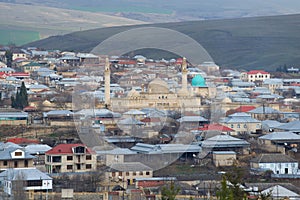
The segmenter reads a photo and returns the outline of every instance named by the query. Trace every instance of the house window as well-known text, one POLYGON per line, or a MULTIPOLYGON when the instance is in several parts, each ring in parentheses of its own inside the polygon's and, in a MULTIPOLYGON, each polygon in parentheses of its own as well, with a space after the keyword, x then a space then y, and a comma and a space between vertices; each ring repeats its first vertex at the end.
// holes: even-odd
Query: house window
POLYGON ((122 176, 122 172, 119 172, 119 176, 122 176))
POLYGON ((77 165, 77 170, 81 170, 81 164, 77 164, 76 167, 77 165))
POLYGON ((28 167, 28 160, 24 160, 24 167, 28 167))
POLYGON ((22 152, 15 152, 15 156, 22 156, 22 152))
POLYGON ((92 164, 86 164, 86 169, 92 169, 92 164))
POLYGON ((3 161, 3 165, 6 166, 7 166, 8 162, 7 164, 7 161, 3 161))
POLYGON ((136 172, 133 172, 133 176, 136 176, 136 172))
POLYGON ((115 177, 116 175, 116 173, 114 172, 112 172, 112 177, 115 177))
POLYGON ((147 170, 146 175, 150 175, 150 172, 148 171, 147 170))
POLYGON ((129 176, 129 172, 126 172, 126 176, 129 176))
POLYGON ((51 162, 51 156, 46 155, 48 156, 46 158, 47 162, 51 162))
POLYGON ((73 165, 67 165, 67 170, 72 170, 73 169, 73 165))
POLYGON ((260 128, 260 124, 257 124, 256 127, 258 130, 260 128))
POLYGON ((14 168, 17 168, 18 166, 18 161, 14 161, 14 168))
POLYGON ((247 124, 244 124, 244 128, 247 128, 247 124))
POLYGON ((231 128, 234 128, 234 124, 231 124, 231 128))
POLYGON ((141 171, 140 170, 139 175, 143 175, 143 172, 141 171))
POLYGON ((90 155, 86 155, 86 160, 92 160, 92 156, 90 155))
POLYGON ((73 160, 73 156, 67 156, 67 160, 69 161, 73 160))
POLYGON ((27 184, 28 187, 33 186, 42 186, 42 180, 28 180, 26 184, 27 184))
POLYGON ((240 128, 240 124, 239 125, 238 123, 237 128, 240 128))
POLYGON ((52 158, 53 162, 55 162, 60 163, 61 161, 61 156, 53 156, 52 158))

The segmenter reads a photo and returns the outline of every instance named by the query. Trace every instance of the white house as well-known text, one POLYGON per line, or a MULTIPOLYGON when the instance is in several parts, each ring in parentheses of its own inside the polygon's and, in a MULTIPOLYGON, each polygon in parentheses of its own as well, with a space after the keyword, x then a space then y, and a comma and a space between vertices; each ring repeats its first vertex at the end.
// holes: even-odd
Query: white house
POLYGON ((250 164, 251 168, 257 169, 261 169, 270 170, 275 174, 297 174, 298 170, 298 161, 284 154, 280 154, 276 153, 278 154, 262 154, 255 158, 250 161, 250 164))
POLYGON ((13 195, 15 189, 19 186, 21 186, 17 184, 22 184, 21 187, 24 187, 24 190, 38 190, 43 191, 52 190, 52 178, 39 170, 34 168, 30 168, 24 169, 26 168, 19 169, 11 168, 7 170, 0 173, 0 180, 3 184, 5 194, 6 193, 9 195, 13 195))

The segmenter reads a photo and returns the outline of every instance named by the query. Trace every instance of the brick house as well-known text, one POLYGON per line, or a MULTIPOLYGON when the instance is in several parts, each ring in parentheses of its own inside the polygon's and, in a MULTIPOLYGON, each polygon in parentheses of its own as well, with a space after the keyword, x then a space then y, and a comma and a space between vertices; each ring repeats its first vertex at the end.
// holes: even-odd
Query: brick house
POLYGON ((96 157, 97 159, 96 153, 83 144, 59 144, 50 150, 45 153, 46 158, 45 159, 45 163, 46 169, 48 173, 52 173, 73 172, 82 172, 95 171, 97 162, 96 157))

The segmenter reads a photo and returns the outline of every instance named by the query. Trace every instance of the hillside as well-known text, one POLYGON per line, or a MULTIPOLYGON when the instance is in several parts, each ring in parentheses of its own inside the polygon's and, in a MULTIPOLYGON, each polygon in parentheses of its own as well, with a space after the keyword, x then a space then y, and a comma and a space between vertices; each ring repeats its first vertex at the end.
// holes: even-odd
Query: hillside
POLYGON ((102 41, 111 36, 117 33, 134 28, 142 26, 151 26, 169 28, 186 34, 197 41, 208 51, 215 61, 215 62, 223 67, 239 68, 266 69, 273 71, 279 66, 286 64, 287 65, 300 66, 300 27, 299 23, 300 19, 300 15, 285 15, 283 16, 260 17, 220 20, 211 20, 187 22, 168 23, 158 24, 116 27, 103 28, 85 31, 81 31, 61 36, 55 36, 28 44, 27 46, 34 46, 49 49, 55 49, 81 51, 89 52, 102 41))
POLYGON ((44 38, 49 36, 70 33, 75 31, 92 29, 96 28, 139 24, 146 23, 137 20, 133 20, 122 17, 107 15, 107 14, 82 11, 40 6, 34 5, 29 5, 5 3, 0 3, 0 44, 14 43, 21 44, 27 43, 37 39, 44 38))

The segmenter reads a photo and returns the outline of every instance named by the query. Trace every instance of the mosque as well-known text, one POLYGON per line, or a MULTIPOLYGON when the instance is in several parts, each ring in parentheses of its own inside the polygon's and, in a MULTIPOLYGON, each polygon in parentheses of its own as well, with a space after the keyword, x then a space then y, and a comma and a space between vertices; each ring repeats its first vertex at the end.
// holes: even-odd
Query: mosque
POLYGON ((124 112, 133 109, 152 108, 156 108, 162 110, 193 111, 198 110, 202 107, 204 103, 203 99, 210 99, 215 98, 216 94, 216 87, 207 87, 206 81, 201 75, 197 75, 192 79, 191 84, 188 83, 187 76, 188 71, 187 67, 187 63, 185 58, 183 58, 182 67, 181 65, 182 71, 181 80, 182 80, 180 88, 171 91, 167 83, 163 80, 157 77, 146 85, 141 85, 142 91, 137 91, 134 89, 128 92, 127 96, 122 98, 110 98, 110 65, 108 59, 106 60, 105 71, 105 104, 109 107, 114 111, 120 112, 124 112))

